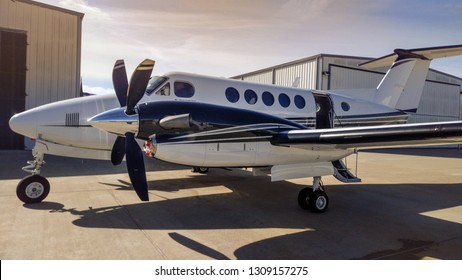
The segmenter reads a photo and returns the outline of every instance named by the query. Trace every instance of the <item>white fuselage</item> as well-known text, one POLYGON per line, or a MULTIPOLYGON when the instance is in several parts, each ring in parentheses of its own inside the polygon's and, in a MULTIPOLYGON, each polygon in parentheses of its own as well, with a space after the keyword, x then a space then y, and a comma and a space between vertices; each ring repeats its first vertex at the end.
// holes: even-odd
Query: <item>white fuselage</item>
MULTIPOLYGON (((251 83, 235 80, 208 77, 182 73, 165 74, 166 79, 149 94, 145 94, 139 103, 162 101, 179 101, 198 102, 239 108, 261 112, 291 120, 308 127, 315 127, 317 111, 323 110, 317 104, 316 93, 307 90, 251 83), (177 86, 185 82, 193 87, 193 94, 179 92, 177 86)), ((112 94, 105 94, 77 98, 44 105, 16 115, 10 121, 10 125, 14 131, 46 144, 46 148, 42 148, 40 152, 75 157, 108 159, 116 136, 90 126, 87 120, 100 113, 119 106, 116 96, 112 94)), ((258 141, 254 140, 230 143, 211 142, 190 144, 186 143, 162 143, 157 145, 156 158, 175 163, 193 166, 220 167, 235 167, 268 166, 303 163, 328 162, 342 158, 353 152, 349 150, 329 149, 314 147, 310 150, 271 145, 267 140, 258 141)), ((330 93, 320 94, 330 100, 334 114, 334 123, 338 126, 398 123, 405 122, 407 116, 392 108, 371 102, 330 93)))

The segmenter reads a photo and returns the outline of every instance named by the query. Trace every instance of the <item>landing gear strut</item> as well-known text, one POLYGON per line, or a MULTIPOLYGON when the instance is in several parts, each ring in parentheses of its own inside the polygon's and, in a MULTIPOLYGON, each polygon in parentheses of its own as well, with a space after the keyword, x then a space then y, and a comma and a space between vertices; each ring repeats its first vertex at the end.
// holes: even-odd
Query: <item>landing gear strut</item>
POLYGON ((36 203, 40 202, 46 198, 49 193, 50 189, 50 185, 47 179, 39 175, 41 167, 45 164, 44 158, 44 154, 40 153, 34 153, 34 160, 26 162, 30 165, 23 167, 24 172, 25 171, 32 174, 23 178, 18 184, 16 189, 16 193, 18 198, 25 203, 36 203))
POLYGON ((310 210, 315 213, 322 213, 326 211, 328 207, 329 200, 327 195, 321 183, 321 177, 314 177, 313 182, 313 188, 305 188, 300 191, 298 195, 298 203, 301 208, 306 210, 310 210))

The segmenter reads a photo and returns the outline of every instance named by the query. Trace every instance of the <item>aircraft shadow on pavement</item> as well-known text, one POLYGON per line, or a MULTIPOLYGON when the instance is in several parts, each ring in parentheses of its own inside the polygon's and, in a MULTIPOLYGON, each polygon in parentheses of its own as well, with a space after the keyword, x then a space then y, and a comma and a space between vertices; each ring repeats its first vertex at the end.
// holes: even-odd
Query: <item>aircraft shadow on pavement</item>
MULTIPOLYGON (((424 216, 419 213, 449 208, 461 205, 462 184, 409 184, 395 185, 371 184, 326 186, 330 199, 330 207, 325 214, 316 214, 299 209, 296 200, 297 195, 302 186, 289 182, 280 182, 270 183, 268 178, 243 176, 243 170, 228 176, 192 176, 188 178, 153 181, 149 182, 151 198, 158 190, 174 192, 183 189, 222 185, 232 191, 228 193, 184 197, 127 205, 120 205, 84 210, 68 209, 60 203, 50 202, 25 206, 29 208, 47 210, 54 213, 69 213, 77 217, 73 222, 78 227, 156 230, 168 230, 171 238, 186 247, 214 259, 226 259, 226 256, 213 248, 213 244, 201 244, 186 234, 176 232, 186 230, 245 229, 298 229, 297 233, 282 235, 254 242, 236 249, 234 254, 237 259, 410 259, 417 258, 431 248, 462 245, 462 224, 424 216), (242 181, 247 180, 244 187, 242 181)), ((446 259, 462 259, 462 252, 440 250, 434 257, 446 259)), ((128 183, 121 181, 119 190, 128 189, 128 183)))
MULTIPOLYGON (((72 158, 50 155, 45 155, 45 162, 46 162, 41 171, 41 175, 48 177, 81 176, 97 175, 104 174, 110 174, 127 173, 126 165, 125 162, 117 166, 113 166, 109 160, 99 160, 72 158)), ((29 174, 23 171, 22 168, 27 165, 27 161, 33 160, 33 158, 30 151, 4 151, 0 150, 0 180, 13 179, 18 179, 18 181, 29 174)), ((184 169, 188 167, 168 163, 153 159, 144 158, 145 162, 146 171, 160 171, 184 169)))

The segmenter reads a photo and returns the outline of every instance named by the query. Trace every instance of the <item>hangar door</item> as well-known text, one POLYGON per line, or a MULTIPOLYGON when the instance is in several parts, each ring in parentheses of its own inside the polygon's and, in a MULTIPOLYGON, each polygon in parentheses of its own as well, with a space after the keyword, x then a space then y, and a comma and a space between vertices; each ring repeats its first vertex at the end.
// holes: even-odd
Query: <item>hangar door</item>
POLYGON ((24 138, 10 130, 8 123, 10 117, 16 113, 24 111, 25 105, 26 60, 27 44, 27 36, 25 32, 18 31, 4 30, 0 29, 0 149, 24 149, 24 138))

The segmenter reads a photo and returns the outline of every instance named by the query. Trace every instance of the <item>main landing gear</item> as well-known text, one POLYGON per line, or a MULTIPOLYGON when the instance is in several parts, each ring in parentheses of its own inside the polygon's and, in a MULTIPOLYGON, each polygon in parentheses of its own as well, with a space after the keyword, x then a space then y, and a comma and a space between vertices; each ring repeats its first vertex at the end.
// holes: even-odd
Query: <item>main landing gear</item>
POLYGON ((209 172, 209 168, 205 167, 193 167, 191 171, 191 172, 196 173, 205 174, 209 172))
POLYGON ((301 208, 306 210, 310 210, 315 213, 322 213, 326 211, 328 207, 329 200, 327 195, 321 183, 321 177, 314 177, 313 182, 313 187, 311 188, 308 187, 301 190, 298 195, 298 203, 301 208))
POLYGON ((31 173, 32 174, 23 178, 18 184, 16 189, 16 193, 18 198, 25 203, 36 203, 40 202, 46 198, 49 193, 50 189, 50 185, 47 179, 39 175, 41 167, 45 164, 44 158, 44 154, 34 154, 34 160, 26 162, 30 165, 23 167, 24 171, 31 173))

